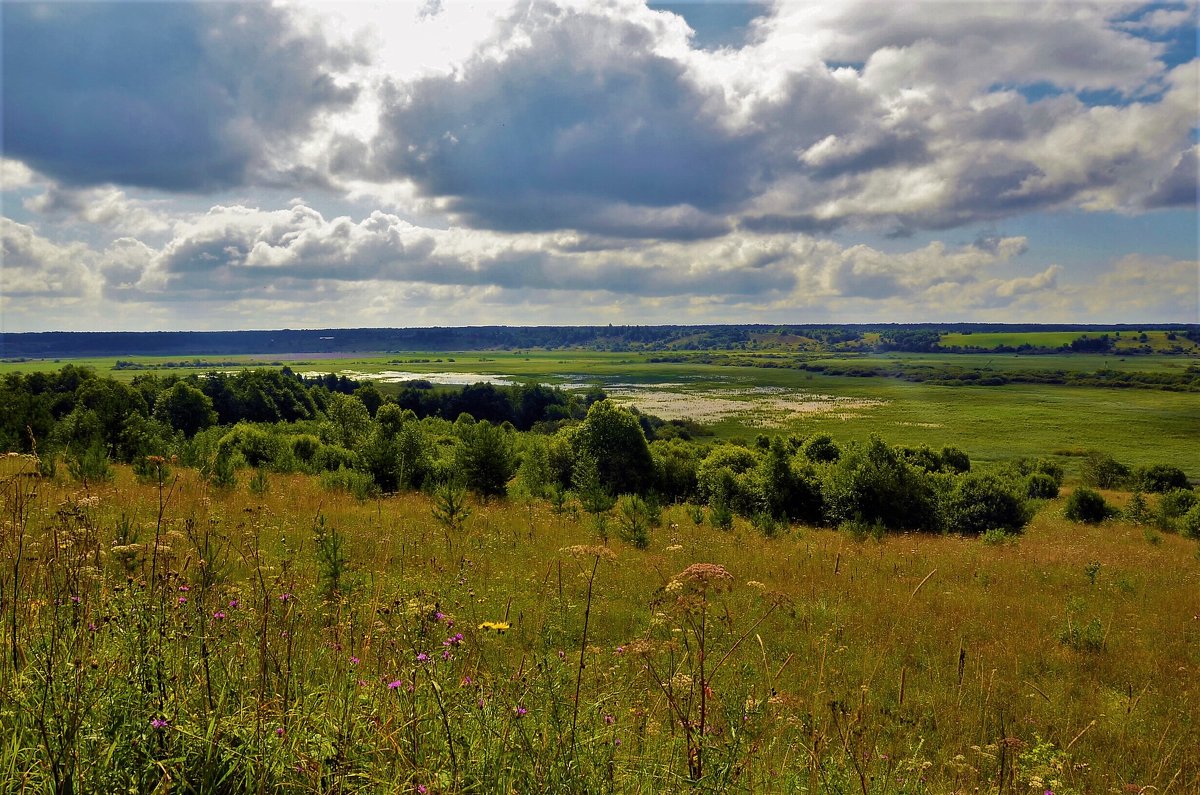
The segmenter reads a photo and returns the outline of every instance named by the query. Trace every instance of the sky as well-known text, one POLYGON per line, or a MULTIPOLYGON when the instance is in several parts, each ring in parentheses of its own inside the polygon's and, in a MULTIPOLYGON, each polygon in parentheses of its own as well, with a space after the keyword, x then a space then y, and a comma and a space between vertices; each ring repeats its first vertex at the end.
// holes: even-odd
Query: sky
POLYGON ((917 322, 1200 323, 1200 236, 1197 207, 1200 119, 1197 3, 977 2, 850 0, 751 3, 524 0, 518 1, 378 3, 3 3, 0 165, 0 331, 179 330, 478 325, 917 322))

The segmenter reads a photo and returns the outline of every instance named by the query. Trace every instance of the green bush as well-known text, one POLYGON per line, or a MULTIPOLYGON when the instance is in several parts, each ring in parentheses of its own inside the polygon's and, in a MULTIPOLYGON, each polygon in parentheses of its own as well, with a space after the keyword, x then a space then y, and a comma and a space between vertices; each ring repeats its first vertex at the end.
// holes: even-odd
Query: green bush
POLYGON ((1036 472, 1028 476, 1025 482, 1025 493, 1027 497, 1034 499, 1052 499, 1057 497, 1059 493, 1059 483, 1050 475, 1040 472, 1036 472))
POLYGON ((1164 493, 1159 500, 1159 514, 1166 519, 1171 520, 1176 519, 1182 516, 1200 501, 1195 492, 1190 490, 1176 489, 1164 493))
POLYGON ((1091 489, 1081 487, 1072 492, 1067 501, 1064 512, 1067 519, 1077 522, 1092 523, 1102 522, 1113 514, 1113 510, 1099 493, 1091 489))
POLYGON ((1180 519, 1178 523, 1178 527, 1179 531, 1184 537, 1192 539, 1200 539, 1200 502, 1188 510, 1180 519))
POLYGON ((320 477, 320 484, 325 490, 347 492, 360 501, 364 501, 375 497, 379 492, 378 487, 369 474, 355 470, 343 467, 336 470, 324 472, 320 477))
POLYGON ((838 460, 841 454, 841 450, 829 435, 823 434, 817 434, 806 440, 801 447, 801 452, 812 463, 826 463, 838 460))
POLYGON ((978 535, 990 530, 998 529, 1008 532, 1020 532, 1030 519, 1030 513, 1023 499, 1012 491, 1006 482, 993 475, 980 475, 968 474, 960 478, 942 502, 942 514, 945 528, 950 532, 968 535, 978 535))
POLYGON ((1182 470, 1174 466, 1161 464, 1148 467, 1141 467, 1134 473, 1133 480, 1139 490, 1152 493, 1163 493, 1178 489, 1191 491, 1191 485, 1186 474, 1182 470))
POLYGON ((940 526, 938 506, 931 476, 926 472, 905 462, 896 451, 875 436, 865 445, 857 446, 844 453, 837 463, 827 469, 823 491, 828 519, 833 525, 854 521, 871 525, 880 524, 888 530, 935 530, 940 526))
POLYGON ((1129 468, 1117 461, 1111 456, 1098 451, 1091 451, 1083 459, 1081 466, 1081 479, 1086 486, 1108 489, 1118 488, 1125 484, 1131 474, 1129 468))

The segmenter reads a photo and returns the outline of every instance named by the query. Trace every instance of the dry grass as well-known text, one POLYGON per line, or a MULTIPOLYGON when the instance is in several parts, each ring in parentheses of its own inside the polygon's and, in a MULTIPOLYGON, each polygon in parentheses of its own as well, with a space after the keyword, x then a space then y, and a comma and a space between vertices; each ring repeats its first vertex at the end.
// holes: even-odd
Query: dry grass
MULTIPOLYGON (((682 508, 668 509, 646 552, 616 543, 597 563, 581 686, 580 715, 620 741, 608 764, 609 785, 628 792, 684 788, 688 763, 667 693, 625 652, 636 645, 684 677, 679 638, 689 630, 661 603, 661 588, 694 562, 718 563, 733 575, 733 589, 713 601, 712 641, 730 660, 712 684, 711 702, 724 711, 708 739, 710 758, 731 757, 726 786, 752 791, 939 792, 1110 792, 1133 786, 1157 793, 1200 792, 1200 560, 1195 543, 1168 534, 1151 544, 1141 528, 1120 523, 1086 526, 1067 523, 1051 502, 1016 543, 995 545, 953 537, 906 535, 858 542, 831 530, 801 528, 769 540, 739 522, 730 533, 694 525, 682 508), (1094 644, 1072 642, 1071 628, 1100 628, 1094 644), (736 743, 738 711, 754 728, 736 743)), ((176 545, 168 562, 183 583, 196 577, 201 563, 184 542, 183 525, 212 527, 223 540, 229 568, 214 600, 249 599, 255 589, 251 550, 305 612, 290 647, 312 688, 333 673, 328 620, 354 612, 357 628, 342 640, 373 666, 371 681, 397 676, 404 650, 384 650, 397 636, 369 630, 392 605, 415 604, 454 615, 473 646, 461 656, 475 678, 493 683, 566 657, 562 677, 574 677, 592 559, 563 550, 596 543, 587 522, 539 505, 499 502, 477 505, 450 558, 426 497, 408 494, 360 504, 344 494, 324 492, 306 475, 272 475, 269 493, 213 492, 190 471, 181 471, 167 505, 165 530, 176 545), (318 574, 311 529, 317 514, 343 533, 356 587, 340 611, 316 597, 318 574), (503 636, 473 629, 486 621, 512 625, 503 636)), ((113 531, 121 514, 136 519, 143 543, 153 538, 161 491, 120 470, 116 481, 87 489, 62 480, 39 482, 28 525, 31 538, 44 539, 61 504, 85 500, 102 536, 94 608, 102 611, 125 580, 114 573, 113 531)), ((556 691, 529 691, 523 703, 546 743, 563 729, 546 716, 556 691)), ((389 787, 426 775, 400 766, 390 772, 389 787)), ((375 701, 360 719, 380 720, 375 701)), ((0 710, 0 727, 22 721, 0 710)), ((301 702, 276 706, 306 714, 301 702)), ((25 599, 50 598, 31 589, 25 599)))

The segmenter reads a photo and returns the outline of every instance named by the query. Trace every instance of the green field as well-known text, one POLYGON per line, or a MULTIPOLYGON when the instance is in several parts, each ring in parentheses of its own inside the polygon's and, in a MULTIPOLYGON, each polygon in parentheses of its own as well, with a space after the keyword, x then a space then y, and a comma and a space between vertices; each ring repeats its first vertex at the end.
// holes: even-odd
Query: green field
POLYGON ((1102 329, 1085 332, 1076 331, 1056 332, 997 332, 947 333, 942 335, 939 344, 942 348, 976 348, 991 349, 1003 346, 1013 348, 1027 345, 1037 348, 1058 348, 1070 344, 1077 339, 1086 336, 1093 339, 1105 334, 1112 338, 1118 351, 1143 350, 1157 352, 1163 352, 1173 349, 1194 353, 1198 346, 1179 333, 1174 340, 1168 339, 1168 331, 1152 330, 1142 333, 1135 330, 1102 329))

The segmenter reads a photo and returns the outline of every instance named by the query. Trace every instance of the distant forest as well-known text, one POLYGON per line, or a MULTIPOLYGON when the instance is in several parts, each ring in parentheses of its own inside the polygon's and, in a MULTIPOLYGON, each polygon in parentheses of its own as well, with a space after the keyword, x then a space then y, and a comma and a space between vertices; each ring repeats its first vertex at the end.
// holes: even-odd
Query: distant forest
POLYGON ((720 350, 762 344, 764 337, 776 337, 782 342, 808 340, 826 347, 854 348, 868 335, 876 336, 875 349, 928 351, 934 348, 940 335, 953 333, 1076 332, 1098 333, 1119 331, 1135 333, 1152 330, 1173 332, 1200 342, 1200 324, 1099 325, 950 323, 938 324, 671 325, 621 326, 497 326, 236 331, 102 332, 50 332, 0 333, 0 358, 53 358, 136 355, 163 356, 274 354, 329 354, 379 352, 544 349, 581 349, 611 351, 720 350))

